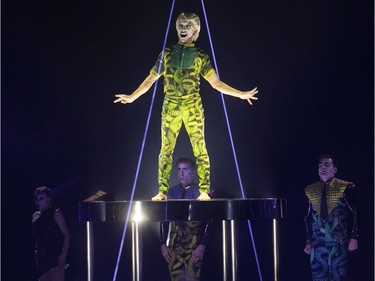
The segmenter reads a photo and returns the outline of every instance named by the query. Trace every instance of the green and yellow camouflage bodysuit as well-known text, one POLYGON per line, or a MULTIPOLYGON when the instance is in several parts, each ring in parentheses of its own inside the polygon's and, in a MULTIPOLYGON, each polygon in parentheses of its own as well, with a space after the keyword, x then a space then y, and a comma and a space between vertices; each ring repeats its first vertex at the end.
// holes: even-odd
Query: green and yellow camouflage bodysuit
POLYGON ((159 57, 158 60, 150 72, 158 77, 164 75, 164 92, 165 96, 162 109, 161 118, 161 148, 159 156, 158 178, 159 186, 159 191, 165 194, 167 193, 172 166, 172 156, 181 127, 183 123, 188 134, 197 163, 197 172, 199 179, 199 191, 209 193, 210 189, 210 164, 205 142, 204 133, 204 113, 200 93, 200 76, 206 78, 215 72, 208 56, 203 50, 196 48, 194 44, 182 44, 180 43, 164 50, 159 57))

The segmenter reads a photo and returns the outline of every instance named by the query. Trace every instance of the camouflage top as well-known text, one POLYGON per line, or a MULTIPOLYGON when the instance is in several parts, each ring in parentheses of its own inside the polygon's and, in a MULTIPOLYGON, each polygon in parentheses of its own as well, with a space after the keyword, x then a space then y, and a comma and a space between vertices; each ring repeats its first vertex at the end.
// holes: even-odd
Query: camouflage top
POLYGON ((198 48, 193 44, 182 44, 178 44, 166 49, 160 54, 158 59, 154 66, 150 72, 158 77, 162 75, 164 76, 164 88, 165 98, 176 102, 187 101, 193 101, 200 98, 199 92, 200 90, 200 76, 206 78, 215 72, 212 66, 208 55, 202 50, 198 48))

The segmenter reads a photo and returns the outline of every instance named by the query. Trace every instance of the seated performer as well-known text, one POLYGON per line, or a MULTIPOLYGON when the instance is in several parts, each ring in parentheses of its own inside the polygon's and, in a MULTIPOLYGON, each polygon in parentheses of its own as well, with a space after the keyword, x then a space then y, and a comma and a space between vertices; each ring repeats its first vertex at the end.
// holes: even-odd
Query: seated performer
POLYGON ((192 13, 182 13, 177 17, 176 27, 179 40, 177 44, 163 50, 154 66, 147 77, 131 95, 117 94, 114 103, 120 102, 124 104, 131 103, 148 91, 153 84, 160 76, 164 75, 164 92, 165 96, 161 116, 161 147, 158 164, 158 175, 159 193, 151 200, 165 200, 173 161, 172 156, 180 129, 183 123, 191 142, 193 153, 196 159, 200 195, 197 200, 206 200, 210 199, 208 194, 210 190, 210 164, 205 142, 204 125, 204 113, 200 93, 200 75, 215 89, 225 94, 246 100, 251 104, 251 100, 258 100, 254 95, 258 92, 256 87, 249 91, 239 91, 219 80, 207 54, 202 50, 196 47, 194 43, 198 38, 200 30, 200 21, 198 16, 192 13))
MULTIPOLYGON (((206 246, 210 237, 211 222, 205 223, 197 221, 174 221, 170 223, 170 237, 168 247, 166 244, 168 229, 168 222, 162 222, 160 231, 161 251, 163 256, 168 264, 170 276, 172 281, 198 281, 200 277, 202 262, 206 246)), ((187 158, 179 158, 176 163, 176 166, 180 182, 179 184, 169 188, 167 195, 167 199, 195 199, 200 195, 198 187, 194 182, 194 178, 196 174, 196 166, 194 160, 187 158)))

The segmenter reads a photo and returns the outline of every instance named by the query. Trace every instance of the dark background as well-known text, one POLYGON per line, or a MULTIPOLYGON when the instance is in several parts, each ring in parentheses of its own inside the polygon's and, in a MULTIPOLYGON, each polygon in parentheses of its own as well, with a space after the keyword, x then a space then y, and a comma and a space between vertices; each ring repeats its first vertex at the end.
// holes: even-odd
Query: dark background
MULTIPOLYGON (((67 280, 86 280, 85 224, 78 221, 78 202, 101 190, 109 192, 102 200, 129 200, 134 181, 152 95, 152 90, 130 105, 113 104, 114 94, 120 92, 131 93, 147 75, 162 48, 172 2, 165 0, 126 1, 70 0, 48 0, 20 1, 2 0, 2 157, 1 268, 2 280, 17 281, 36 280, 34 267, 31 216, 34 211, 33 192, 37 186, 46 185, 52 188, 69 224, 72 239, 69 254, 70 268, 67 272, 67 280)), ((337 177, 356 183, 360 218, 359 250, 351 254, 351 281, 373 281, 374 247, 374 98, 373 1, 322 0, 312 1, 222 1, 207 0, 205 6, 220 77, 225 82, 239 89, 248 90, 257 86, 259 99, 250 107, 247 102, 231 97, 225 98, 238 163, 246 197, 285 197, 288 201, 288 218, 280 221, 280 281, 310 280, 308 256, 303 253, 305 235, 303 221, 307 205, 303 190, 305 186, 317 180, 317 159, 320 154, 331 153, 340 161, 337 177)), ((206 141, 211 160, 212 186, 218 198, 241 197, 240 190, 220 95, 203 82, 201 92, 206 114, 206 141)), ((155 99, 134 199, 148 199, 157 193, 157 157, 160 147, 160 111, 163 94, 160 80, 155 99)), ((95 224, 95 280, 103 281, 112 280, 123 224, 95 224)), ((168 280, 167 268, 158 249, 158 224, 144 226, 144 280, 168 280)), ((252 226, 264 281, 272 280, 271 221, 254 220, 252 226)), ((259 280, 246 222, 239 222, 239 280, 259 280)), ((167 45, 176 43, 175 18, 181 11, 193 11, 201 17, 202 29, 197 45, 212 55, 200 1, 176 0, 167 45)), ((202 280, 222 280, 220 224, 215 226, 216 233, 207 249, 202 280)), ((117 280, 130 280, 131 251, 128 232, 117 280)), ((186 134, 181 132, 174 158, 192 155, 186 134)))

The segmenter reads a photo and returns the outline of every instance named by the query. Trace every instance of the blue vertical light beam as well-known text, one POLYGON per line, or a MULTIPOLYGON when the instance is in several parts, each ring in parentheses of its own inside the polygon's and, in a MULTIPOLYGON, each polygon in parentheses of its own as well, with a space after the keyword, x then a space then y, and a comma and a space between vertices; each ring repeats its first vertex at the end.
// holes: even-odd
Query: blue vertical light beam
MULTIPOLYGON (((118 255, 115 269, 113 279, 115 281, 117 277, 118 270, 125 238, 126 231, 129 219, 130 212, 132 204, 138 177, 146 139, 150 121, 153 106, 156 92, 158 83, 158 80, 155 81, 154 88, 147 120, 143 138, 139 157, 137 166, 136 173, 132 189, 131 196, 129 202, 129 206, 127 212, 124 226, 121 241, 118 255)), ((161 53, 162 58, 166 44, 169 31, 175 0, 172 1, 172 3, 168 23, 161 53)), ((158 74, 160 74, 161 64, 159 62, 158 70, 158 74)))
MULTIPOLYGON (((243 198, 245 198, 243 186, 237 159, 236 152, 232 135, 228 116, 225 102, 223 93, 221 93, 221 97, 227 126, 233 154, 237 173, 241 191, 242 197, 243 198)), ((202 7, 206 24, 209 40, 210 45, 214 64, 218 78, 219 80, 220 78, 216 60, 214 49, 213 45, 210 31, 206 12, 204 2, 205 1, 201 0, 202 7)), ((249 219, 248 221, 248 226, 252 243, 254 251, 259 277, 260 281, 262 281, 262 277, 259 262, 254 239, 251 224, 249 219)))

